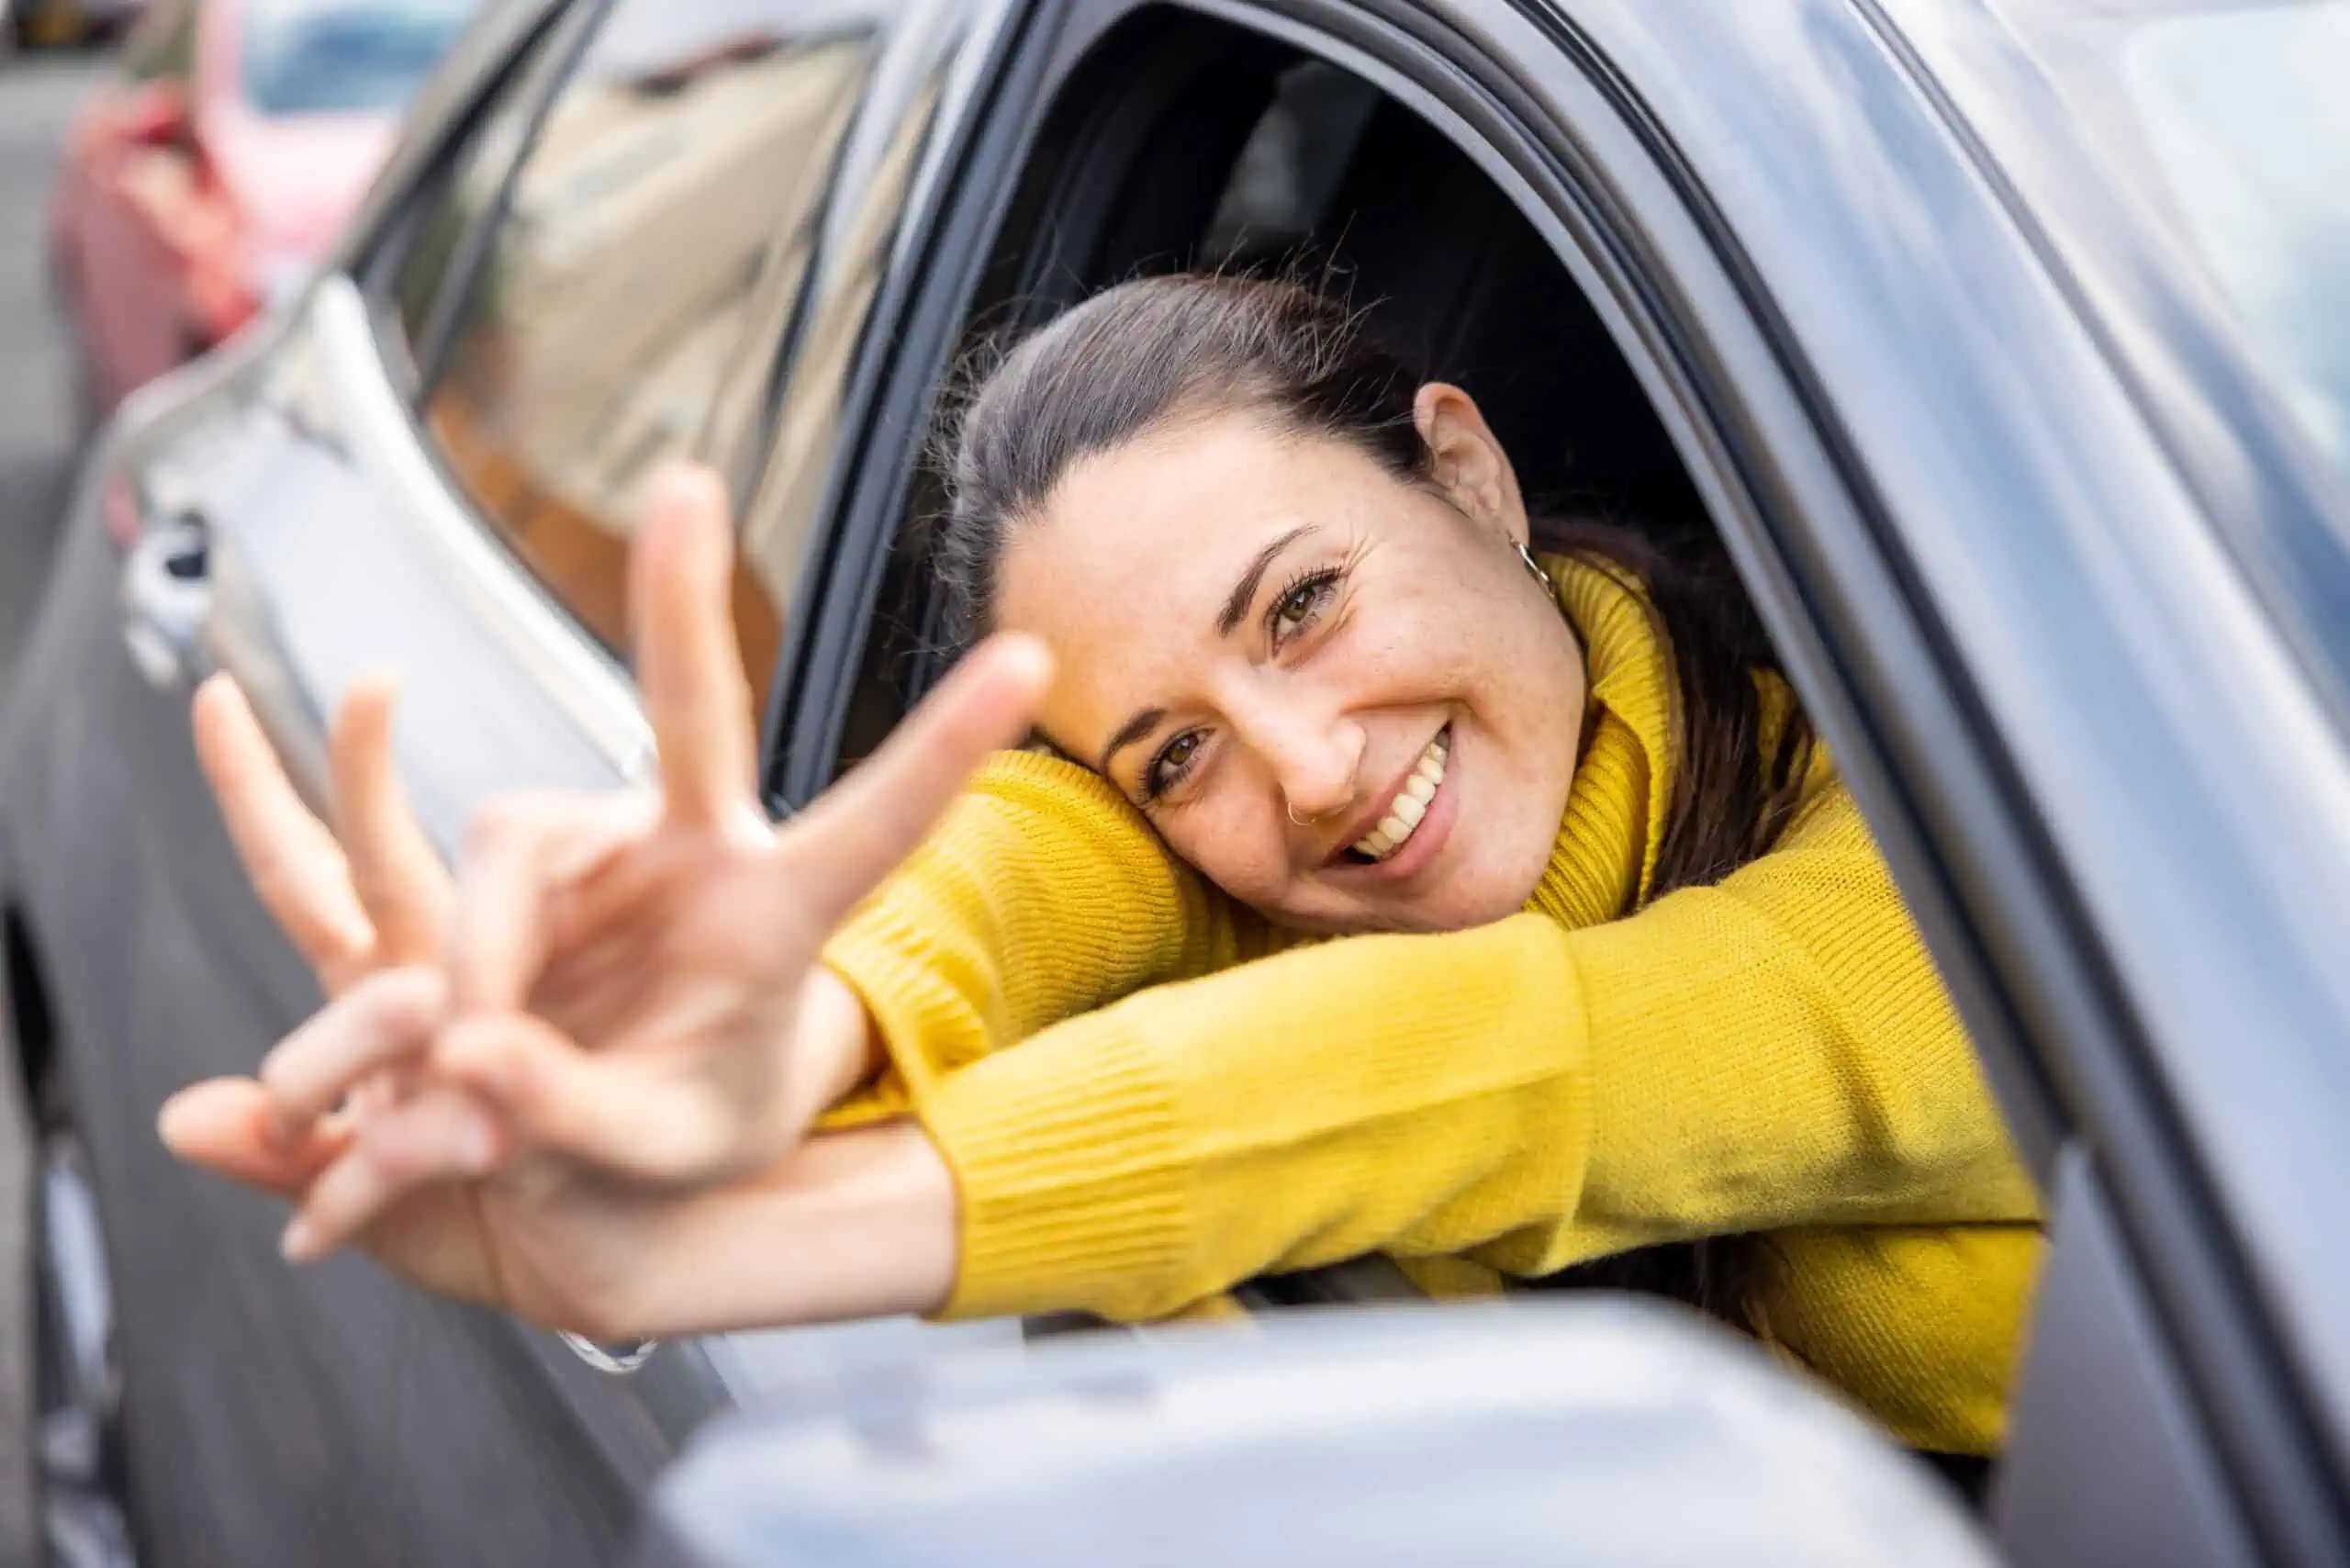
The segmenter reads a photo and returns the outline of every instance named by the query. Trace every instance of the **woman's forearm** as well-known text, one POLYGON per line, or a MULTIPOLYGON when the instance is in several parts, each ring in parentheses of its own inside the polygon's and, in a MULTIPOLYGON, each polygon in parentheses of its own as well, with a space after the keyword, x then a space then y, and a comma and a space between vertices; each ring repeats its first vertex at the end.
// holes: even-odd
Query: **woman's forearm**
POLYGON ((658 1222, 667 1234, 648 1260, 643 1292, 621 1329, 644 1337, 665 1337, 934 1311, 951 1294, 957 1268, 956 1193, 948 1170, 918 1124, 901 1120, 816 1137, 757 1178, 675 1201, 679 1208, 658 1222))
POLYGON ((1851 807, 1814 819, 1806 836, 1710 888, 1684 890, 1630 918, 1573 932, 1536 913, 1460 932, 1348 937, 1132 998, 1050 1029, 954 1075, 921 1109, 960 1186, 955 1316, 1082 1309, 1124 1321, 1158 1317, 1260 1272, 1310 1267, 1379 1249, 1414 1257, 1460 1253, 1523 1276, 1676 1238, 1822 1225, 2026 1221, 2039 1211, 1965 1038, 1858 818, 1851 807))

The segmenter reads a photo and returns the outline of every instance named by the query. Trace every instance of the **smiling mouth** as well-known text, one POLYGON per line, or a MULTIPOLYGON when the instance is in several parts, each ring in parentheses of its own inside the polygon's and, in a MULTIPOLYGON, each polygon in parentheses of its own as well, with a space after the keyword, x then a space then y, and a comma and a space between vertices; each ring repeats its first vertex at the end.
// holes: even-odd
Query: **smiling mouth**
POLYGON ((1341 857, 1355 864, 1375 864, 1390 857, 1405 845, 1419 827, 1445 776, 1449 746, 1449 723, 1425 748, 1403 787, 1395 793, 1380 823, 1370 832, 1348 847, 1341 857))

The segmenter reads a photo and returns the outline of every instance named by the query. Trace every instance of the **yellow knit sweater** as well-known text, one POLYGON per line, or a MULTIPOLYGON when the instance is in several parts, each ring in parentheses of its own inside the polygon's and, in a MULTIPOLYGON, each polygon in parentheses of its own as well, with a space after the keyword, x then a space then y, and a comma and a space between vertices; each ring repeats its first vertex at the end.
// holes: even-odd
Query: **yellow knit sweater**
POLYGON ((1774 850, 1717 884, 1646 901, 1672 786, 1673 679, 1668 650, 1643 599, 1599 569, 1552 560, 1562 608, 1583 635, 1595 713, 1550 866, 1525 913, 1474 930, 1301 943, 1271 930, 1175 859, 1114 788, 1069 763, 1022 753, 990 762, 926 846, 837 935, 827 959, 865 998, 894 1065, 867 1110, 911 1107, 952 1168, 960 1192, 960 1270, 949 1316, 1081 1309, 1125 1321, 1167 1316, 1248 1278, 1383 1250, 1432 1288, 1460 1290, 1499 1273, 1527 1278, 1633 1247, 1703 1236, 1766 1231, 1778 1258, 1764 1305, 1773 1336, 1916 1447, 1989 1452, 2037 1254, 2039 1208, 1953 1010, 1856 810, 1822 754, 1774 850))

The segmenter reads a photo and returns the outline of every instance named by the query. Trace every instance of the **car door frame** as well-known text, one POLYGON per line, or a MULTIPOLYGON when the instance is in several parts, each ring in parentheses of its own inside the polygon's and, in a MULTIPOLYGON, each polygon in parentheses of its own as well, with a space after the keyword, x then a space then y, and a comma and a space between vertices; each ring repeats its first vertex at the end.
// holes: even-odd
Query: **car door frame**
MULTIPOLYGON (((2148 1070, 2149 1048, 2046 822, 2017 774, 1979 676, 1921 577, 1909 534, 1921 520, 1897 512, 1840 414, 1839 369, 1808 354, 1713 195, 1602 40, 1637 27, 1624 0, 1575 0, 1557 12, 1495 0, 1266 0, 1252 6, 1195 0, 1186 7, 1274 34, 1356 70, 1460 139, 1526 203, 1532 192, 1579 283, 1602 313, 1675 439, 1797 684, 1874 831, 1985 1061, 2029 1163, 2048 1182, 2063 1148, 2091 1143, 2111 1182, 2129 1260, 2146 1274, 2205 1432, 2277 1562, 2321 1562, 2344 1537, 2321 1424, 2247 1279, 2244 1245, 2203 1187, 2204 1150, 2168 1112, 2148 1070)), ((802 668, 793 672, 787 711, 797 718, 770 778, 778 797, 803 801, 830 777, 856 656, 909 493, 915 447, 1035 126, 1077 50, 1135 5, 1080 0, 1006 73, 1012 89, 977 135, 922 291, 903 316, 880 429, 900 433, 861 452, 802 668)), ((1959 149, 1921 129, 1913 151, 1955 179, 1969 179, 1959 149)), ((2044 364, 2092 398, 2104 393, 2098 365, 2044 364)), ((2026 264, 1999 286, 2023 295, 2046 285, 2026 264)), ((1851 29, 1863 23, 1810 6, 1805 20, 1851 29)))

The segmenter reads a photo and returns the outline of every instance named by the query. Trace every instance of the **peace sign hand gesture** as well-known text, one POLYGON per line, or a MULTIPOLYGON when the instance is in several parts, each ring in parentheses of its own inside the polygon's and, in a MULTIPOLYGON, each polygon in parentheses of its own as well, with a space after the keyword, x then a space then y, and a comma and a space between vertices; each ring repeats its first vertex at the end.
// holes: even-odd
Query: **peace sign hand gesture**
MULTIPOLYGON (((861 1005, 817 960, 834 926, 917 845, 984 755, 1018 739, 1050 673, 1041 647, 1014 638, 986 644, 859 769, 782 830, 769 826, 753 791, 755 735, 727 609, 731 557, 725 502, 714 477, 693 472, 664 484, 632 552, 631 584, 642 689, 660 756, 660 794, 529 795, 493 805, 470 832, 453 893, 430 884, 398 844, 421 844, 390 785, 389 756, 364 700, 338 725, 337 775, 350 900, 321 895, 333 846, 306 812, 258 810, 284 782, 274 768, 212 767, 256 883, 339 999, 273 1053, 259 1087, 226 1080, 175 1101, 166 1136, 187 1157, 301 1200, 287 1249, 313 1256, 356 1236, 382 1256, 417 1228, 465 1255, 435 1278, 412 1249, 385 1259, 436 1288, 529 1310, 502 1274, 496 1244, 524 1239, 543 1255, 559 1225, 515 1237, 499 1199, 532 1193, 537 1209, 600 1183, 610 1210, 755 1174, 795 1146, 813 1118, 863 1077, 870 1057, 861 1005), (407 957, 446 913, 438 969, 386 969, 353 984, 351 972, 407 957), (443 1213, 420 1225, 414 1205, 452 1184, 478 1202, 469 1226, 443 1213), (364 1086, 390 1081, 401 1097, 392 1109, 366 1110, 364 1086)), ((531 1272, 560 1274, 577 1260, 537 1256, 531 1272)))

